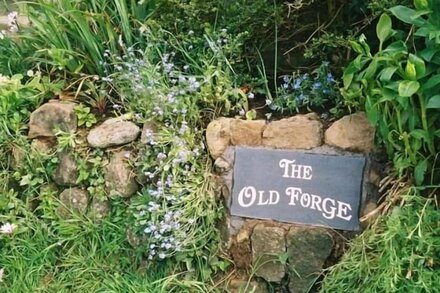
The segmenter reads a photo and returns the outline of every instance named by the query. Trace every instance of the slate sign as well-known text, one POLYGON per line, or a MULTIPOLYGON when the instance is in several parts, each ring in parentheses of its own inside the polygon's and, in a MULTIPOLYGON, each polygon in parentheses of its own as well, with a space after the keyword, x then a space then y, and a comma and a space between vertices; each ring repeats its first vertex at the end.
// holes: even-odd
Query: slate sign
POLYGON ((365 160, 364 156, 328 155, 295 151, 275 150, 237 147, 235 154, 233 190, 232 189, 231 215, 262 219, 271 219, 291 223, 307 224, 345 230, 359 230, 359 218, 358 213, 362 187, 362 182, 365 160))

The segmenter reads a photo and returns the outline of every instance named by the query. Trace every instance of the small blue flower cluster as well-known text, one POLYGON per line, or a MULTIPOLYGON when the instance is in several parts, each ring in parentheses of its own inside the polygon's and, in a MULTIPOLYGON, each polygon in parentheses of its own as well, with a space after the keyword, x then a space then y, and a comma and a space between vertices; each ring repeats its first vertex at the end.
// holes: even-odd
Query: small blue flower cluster
POLYGON ((330 71, 328 62, 324 62, 319 68, 312 72, 312 74, 296 72, 289 76, 283 76, 283 82, 278 89, 278 98, 268 106, 273 110, 280 111, 282 112, 287 110, 293 112, 299 112, 301 108, 305 107, 309 110, 315 110, 322 109, 329 106, 335 106, 341 97, 339 91, 338 84, 330 71))

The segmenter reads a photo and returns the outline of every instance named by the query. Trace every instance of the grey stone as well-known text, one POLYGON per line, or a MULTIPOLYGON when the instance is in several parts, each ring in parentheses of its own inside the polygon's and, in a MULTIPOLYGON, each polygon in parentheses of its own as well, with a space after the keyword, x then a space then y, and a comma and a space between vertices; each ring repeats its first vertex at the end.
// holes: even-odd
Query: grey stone
POLYGON ((109 212, 110 207, 109 202, 107 199, 102 200, 95 198, 94 197, 90 206, 89 213, 90 217, 96 221, 99 222, 107 216, 109 212))
POLYGON ((260 223, 254 229, 251 237, 252 253, 252 262, 254 267, 257 268, 256 275, 264 279, 269 282, 280 282, 285 275, 285 265, 278 260, 278 256, 286 252, 285 233, 284 229, 276 227, 266 227, 260 223))
POLYGON ((61 152, 58 157, 59 159, 58 165, 53 175, 53 179, 58 185, 65 186, 72 186, 77 184, 77 180, 79 175, 78 171, 78 167, 74 157, 72 153, 66 152, 61 152))
POLYGON ((89 201, 89 196, 86 190, 75 187, 69 188, 64 190, 59 196, 61 204, 58 208, 57 212, 61 217, 65 219, 70 217, 72 212, 81 214, 85 214, 89 201))
POLYGON ((367 118, 364 112, 357 112, 357 113, 345 116, 334 123, 332 125, 325 133, 325 142, 330 145, 338 147, 345 150, 355 151, 367 153, 373 151, 374 147, 374 130, 367 118))
POLYGON ((56 102, 58 101, 44 104, 33 112, 30 117, 28 138, 45 137, 55 137, 55 129, 58 128, 62 131, 72 133, 77 130, 77 117, 74 111, 75 104, 67 102, 56 102))
POLYGON ((130 156, 130 152, 122 150, 113 154, 108 165, 106 167, 105 173, 106 187, 109 193, 117 193, 123 197, 129 197, 133 195, 138 189, 138 185, 135 179, 135 174, 130 165, 126 156, 130 156))
POLYGON ((139 127, 133 123, 129 121, 125 121, 120 118, 110 118, 100 125, 92 129, 87 137, 87 141, 92 147, 101 148, 105 148, 114 146, 118 146, 126 144, 136 140, 139 135, 140 131, 139 127))
POLYGON ((323 136, 323 132, 322 128, 323 126, 318 117, 314 112, 306 115, 298 115, 277 121, 274 121, 267 125, 263 133, 263 138, 262 142, 264 146, 276 148, 293 149, 309 149, 317 147, 322 144, 323 136))
POLYGON ((215 159, 221 156, 225 150, 230 144, 231 139, 231 135, 230 124, 233 119, 227 118, 220 118, 213 121, 208 124, 206 131, 206 138, 209 154, 215 159))
POLYGON ((290 292, 301 293, 307 293, 322 271, 324 263, 331 253, 334 243, 332 236, 323 228, 297 227, 291 227, 286 237, 287 242, 288 264, 290 274, 289 275, 289 288, 290 292))

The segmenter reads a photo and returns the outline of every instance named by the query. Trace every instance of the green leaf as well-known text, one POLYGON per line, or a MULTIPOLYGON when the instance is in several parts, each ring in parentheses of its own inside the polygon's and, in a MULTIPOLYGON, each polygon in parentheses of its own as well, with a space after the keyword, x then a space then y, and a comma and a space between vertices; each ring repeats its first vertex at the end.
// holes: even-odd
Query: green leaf
POLYGON ((423 182, 424 177, 428 166, 427 164, 427 160, 423 160, 418 163, 414 170, 415 180, 417 185, 421 185, 423 182))
POLYGON ((391 35, 392 31, 392 22, 390 17, 385 13, 383 14, 382 14, 377 24, 376 28, 376 32, 379 40, 381 44, 391 35))
POLYGON ((410 97, 417 92, 420 87, 420 86, 419 82, 415 81, 404 80, 399 83, 398 91, 400 96, 403 97, 410 97))
POLYGON ((386 82, 390 81, 395 72, 396 72, 397 68, 398 67, 386 67, 388 68, 384 68, 380 73, 380 79, 382 82, 386 82))
POLYGON ((436 109, 440 109, 440 94, 438 95, 432 96, 429 100, 427 104, 426 108, 436 109))
POLYGON ((389 9, 389 10, 395 17, 404 22, 409 24, 413 24, 417 26, 422 26, 425 22, 422 18, 418 17, 416 17, 418 12, 405 6, 399 5, 389 9))
POLYGON ((431 77, 428 81, 423 84, 422 89, 424 90, 428 90, 432 88, 433 88, 439 84, 440 84, 440 74, 439 74, 431 77))
POLYGON ((417 78, 416 69, 414 64, 410 61, 408 61, 406 65, 405 71, 405 75, 407 79, 414 80, 418 79, 417 78))
POLYGON ((420 52, 419 53, 420 56, 425 60, 429 62, 431 61, 435 54, 439 52, 440 51, 438 47, 430 47, 426 48, 420 52))
POLYGON ((425 141, 429 141, 429 134, 424 130, 420 129, 417 129, 412 131, 411 130, 410 135, 413 137, 417 139, 424 139, 425 141))
POLYGON ((364 51, 361 45, 358 43, 354 41, 350 41, 350 44, 354 51, 359 54, 364 54, 364 51))
POLYGON ((426 68, 425 64, 423 60, 417 56, 413 54, 409 54, 409 61, 414 64, 416 70, 416 74, 417 78, 418 79, 424 76, 426 72, 426 68))

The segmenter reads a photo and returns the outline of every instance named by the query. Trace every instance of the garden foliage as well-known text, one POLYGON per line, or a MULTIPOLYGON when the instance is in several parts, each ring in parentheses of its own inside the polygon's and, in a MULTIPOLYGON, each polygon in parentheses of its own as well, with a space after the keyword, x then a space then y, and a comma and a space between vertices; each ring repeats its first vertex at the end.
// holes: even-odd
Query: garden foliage
POLYGON ((439 69, 440 61, 438 53, 440 52, 440 13, 437 8, 440 1, 415 1, 415 10, 401 5, 390 8, 390 13, 400 21, 412 27, 405 26, 403 30, 393 28, 391 16, 384 14, 379 19, 376 30, 379 41, 379 49, 377 53, 373 54, 363 35, 358 42, 353 42, 353 49, 359 54, 347 67, 343 75, 344 86, 343 93, 347 103, 355 107, 363 107, 364 103, 370 121, 376 126, 380 142, 384 144, 389 155, 393 158, 394 164, 401 174, 407 170, 412 170, 417 184, 432 183, 439 179, 437 162, 438 160, 440 136, 439 128, 440 108, 440 80, 439 69))
MULTIPOLYGON (((328 122, 351 109, 365 109, 379 137, 401 174, 411 170, 417 184, 438 184, 439 107, 440 21, 439 0, 416 0, 414 9, 403 5, 408 1, 354 1, 347 6, 343 0, 303 1, 135 0, 50 1, 36 0, 27 2, 25 7, 33 26, 19 28, 18 34, 1 33, 0 43, 0 292, 6 288, 16 292, 42 291, 131 292, 221 292, 223 284, 219 278, 233 266, 220 250, 218 224, 224 212, 215 197, 215 188, 211 174, 212 163, 204 146, 204 129, 208 122, 221 114, 250 119, 277 111, 282 115, 312 111, 320 112, 328 122), (147 128, 145 139, 126 159, 136 171, 142 189, 128 201, 105 190, 104 168, 109 156, 107 151, 89 148, 83 136, 84 131, 110 116, 121 116, 147 128), (64 221, 57 213, 59 192, 53 185, 53 175, 61 152, 71 152, 78 166, 78 185, 87 189, 93 199, 110 200, 110 215, 98 224, 86 214, 64 221), (37 151, 26 137, 30 113, 43 103, 54 98, 73 100, 80 130, 76 133, 56 131, 56 148, 45 153, 37 151), (377 26, 378 41, 371 39, 368 23, 389 7, 389 12, 380 16, 377 26), (337 80, 340 68, 354 58, 344 71, 342 83, 337 80), (135 249, 129 245, 126 234, 140 241, 135 249), (365 35, 355 42, 355 38, 363 31, 371 40, 367 44, 365 35), (367 19, 363 19, 365 9, 370 9, 367 19)), ((399 208, 354 242, 353 248, 329 274, 323 288, 325 292, 354 291, 363 284, 375 292, 404 288, 408 292, 422 291, 439 280, 433 272, 438 251, 435 209, 432 200, 410 195, 406 200, 406 206, 399 208)))

